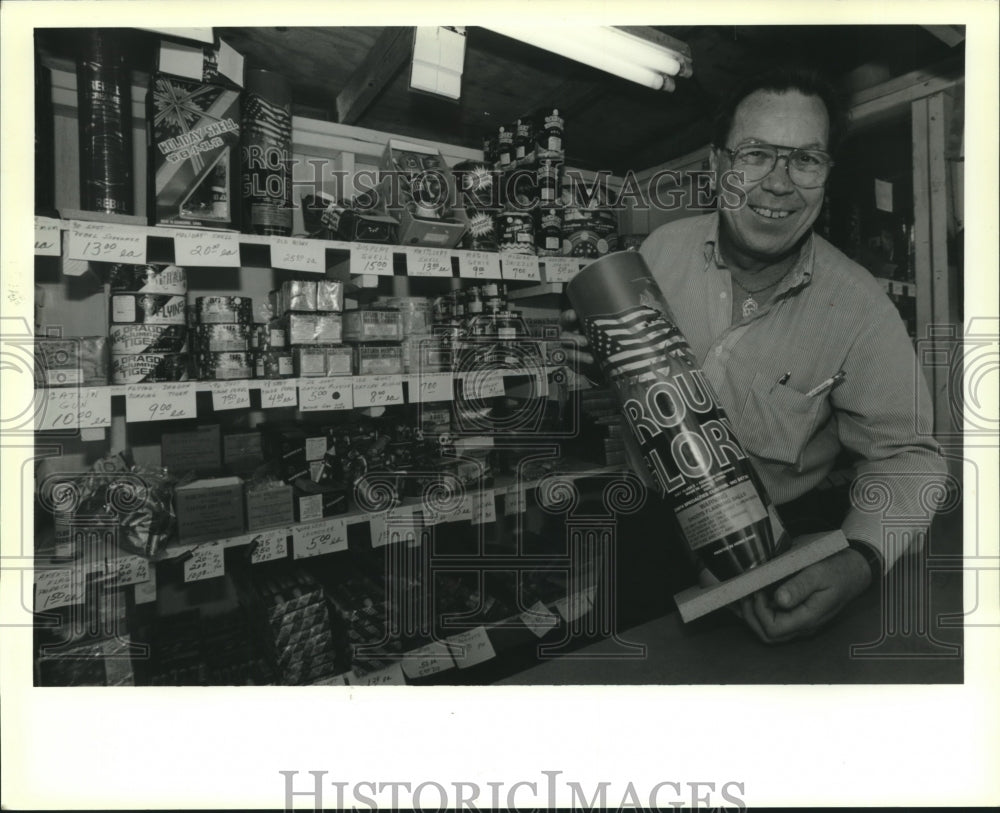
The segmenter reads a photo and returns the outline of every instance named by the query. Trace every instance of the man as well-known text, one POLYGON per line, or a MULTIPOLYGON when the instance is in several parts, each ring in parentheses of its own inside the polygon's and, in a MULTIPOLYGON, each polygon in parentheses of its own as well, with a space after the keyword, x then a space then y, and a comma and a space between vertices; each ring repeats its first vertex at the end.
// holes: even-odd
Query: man
MULTIPOLYGON (((912 344, 895 309, 872 276, 812 231, 821 206, 840 127, 835 96, 818 76, 807 71, 779 70, 751 80, 734 93, 717 118, 710 160, 717 182, 726 172, 742 173, 742 181, 721 183, 718 210, 710 215, 673 221, 651 233, 640 250, 776 505, 798 503, 826 479, 844 450, 854 458, 856 475, 865 477, 855 492, 884 494, 898 516, 921 516, 921 493, 940 480, 946 468, 931 434, 929 393, 916 371, 912 344)), ((776 642, 815 632, 893 565, 903 546, 885 544, 881 524, 883 504, 851 506, 840 524, 852 547, 805 569, 775 588, 742 600, 737 612, 763 641, 776 642)), ((584 337, 568 332, 563 339, 577 348, 579 363, 592 363, 584 337)), ((563 320, 571 325, 576 316, 569 310, 563 320)))

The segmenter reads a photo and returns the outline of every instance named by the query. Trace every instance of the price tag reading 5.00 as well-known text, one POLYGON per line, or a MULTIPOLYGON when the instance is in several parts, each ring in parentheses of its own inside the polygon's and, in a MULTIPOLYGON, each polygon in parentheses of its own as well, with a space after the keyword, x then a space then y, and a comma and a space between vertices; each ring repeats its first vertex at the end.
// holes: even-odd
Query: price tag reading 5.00
POLYGON ((499 256, 495 253, 478 251, 464 251, 459 256, 459 262, 460 276, 465 278, 482 279, 501 279, 502 275, 499 256))
POLYGON ((297 559, 313 557, 346 550, 348 546, 346 525, 343 519, 333 519, 322 522, 293 528, 293 558, 297 559))
POLYGON ((136 384, 128 385, 126 391, 126 421, 130 423, 193 418, 197 416, 195 385, 188 383, 165 383, 163 384, 136 384))
POLYGON ((373 244, 351 243, 351 251, 350 270, 352 274, 361 274, 393 276, 393 247, 389 245, 373 244))
POLYGON ((354 398, 350 379, 345 377, 334 377, 330 378, 299 379, 299 407, 302 412, 315 411, 334 411, 349 410, 354 407, 354 398))

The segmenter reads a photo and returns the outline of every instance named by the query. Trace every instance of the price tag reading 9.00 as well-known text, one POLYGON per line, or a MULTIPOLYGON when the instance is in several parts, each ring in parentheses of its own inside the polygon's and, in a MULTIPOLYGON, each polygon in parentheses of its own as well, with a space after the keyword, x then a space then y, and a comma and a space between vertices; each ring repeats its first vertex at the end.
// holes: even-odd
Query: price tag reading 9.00
POLYGON ((35 217, 35 254, 41 256, 59 256, 61 252, 61 228, 58 220, 42 217, 35 217))
POLYGON ((256 534, 251 541, 251 562, 254 564, 286 558, 287 554, 287 528, 278 528, 256 534))
POLYGON ((330 377, 332 378, 299 379, 299 408, 302 412, 319 411, 336 411, 349 410, 354 407, 354 396, 350 379, 346 377, 330 377))
POLYGON ((67 257, 76 260, 141 264, 146 264, 146 229, 137 227, 71 221, 68 238, 67 257))
POLYGON ((407 378, 408 400, 412 403, 420 403, 440 401, 450 401, 454 399, 454 380, 451 373, 438 374, 434 373, 424 373, 419 375, 413 375, 407 378))
POLYGON ((263 380, 259 382, 260 387, 261 407, 265 409, 288 407, 296 407, 298 403, 298 390, 294 381, 280 380, 263 380))
POLYGON ((501 258, 503 278, 510 281, 528 281, 541 282, 541 277, 539 264, 537 256, 531 255, 508 253, 502 253, 501 258))
POLYGON ((293 558, 298 559, 314 557, 346 550, 348 546, 346 525, 343 519, 333 519, 318 523, 314 523, 304 526, 298 526, 293 529, 293 558))
POLYGON ((240 249, 238 235, 232 233, 205 231, 175 230, 174 237, 175 263, 181 266, 210 267, 240 267, 240 249))
POLYGON ((351 248, 350 270, 353 275, 361 274, 389 276, 393 276, 393 249, 391 245, 352 243, 351 248))
POLYGON ((461 277, 476 279, 501 279, 502 275, 499 256, 495 253, 478 251, 464 251, 459 255, 459 271, 461 277))
POLYGON ((197 417, 196 394, 195 385, 191 383, 165 383, 161 384, 136 384, 126 385, 126 422, 133 423, 166 420, 177 420, 197 417))
POLYGON ((304 272, 321 273, 325 272, 325 245, 320 241, 298 238, 272 237, 270 250, 272 267, 304 272))
POLYGON ((546 257, 545 260, 545 281, 548 283, 562 283, 569 282, 577 273, 579 269, 579 260, 575 258, 546 257))
POLYGON ((402 377, 398 375, 375 375, 371 376, 356 376, 353 380, 353 398, 355 408, 399 404, 404 402, 402 386, 402 377))
POLYGON ((419 277, 452 277, 451 254, 447 249, 428 247, 408 247, 406 251, 407 255, 407 275, 419 277))

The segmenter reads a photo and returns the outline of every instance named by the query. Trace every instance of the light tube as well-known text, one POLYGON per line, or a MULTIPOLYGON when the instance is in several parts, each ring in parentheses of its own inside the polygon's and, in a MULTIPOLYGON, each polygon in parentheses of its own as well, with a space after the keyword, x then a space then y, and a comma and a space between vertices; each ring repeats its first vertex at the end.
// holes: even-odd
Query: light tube
POLYGON ((607 27, 594 28, 590 27, 565 29, 568 36, 590 43, 601 53, 607 53, 636 64, 675 77, 681 70, 681 61, 679 55, 665 48, 621 30, 607 27))

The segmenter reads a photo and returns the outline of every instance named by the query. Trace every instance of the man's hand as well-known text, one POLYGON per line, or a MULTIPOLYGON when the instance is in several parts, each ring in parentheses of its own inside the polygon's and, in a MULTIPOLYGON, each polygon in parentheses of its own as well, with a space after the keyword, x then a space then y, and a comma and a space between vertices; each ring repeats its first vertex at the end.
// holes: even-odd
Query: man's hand
POLYGON ((763 642, 777 643, 812 634, 835 617, 846 605, 866 589, 871 581, 871 570, 863 555, 848 548, 804 569, 776 587, 770 597, 763 590, 741 600, 738 613, 763 642))
POLYGON ((579 332, 579 323, 577 315, 573 309, 562 311, 560 318, 560 340, 570 366, 593 382, 601 379, 594 357, 588 350, 589 346, 586 336, 579 332))

